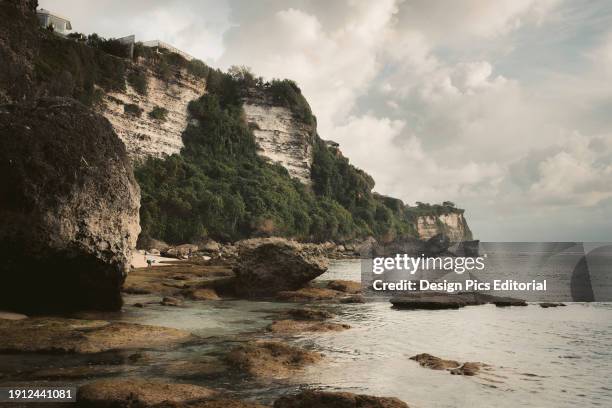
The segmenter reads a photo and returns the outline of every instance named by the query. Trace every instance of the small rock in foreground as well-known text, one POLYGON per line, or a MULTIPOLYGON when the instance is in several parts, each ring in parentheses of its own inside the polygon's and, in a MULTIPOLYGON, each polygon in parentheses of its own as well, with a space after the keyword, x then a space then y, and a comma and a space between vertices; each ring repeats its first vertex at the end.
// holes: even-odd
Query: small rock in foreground
POLYGON ((345 392, 304 391, 299 394, 290 396, 284 396, 275 401, 274 408, 408 408, 408 405, 399 399, 391 397, 378 397, 367 395, 361 395, 345 392))
POLYGON ((488 366, 485 364, 478 362, 466 362, 462 364, 454 360, 446 360, 427 353, 421 353, 409 358, 416 361, 423 367, 435 370, 444 370, 448 371, 453 375, 458 375, 473 376, 479 373, 481 369, 488 366))
POLYGON ((30 318, 22 320, 0 320, 0 353, 17 352, 53 352, 76 353, 96 353, 109 350, 120 349, 146 348, 184 343, 195 338, 191 333, 181 330, 170 328, 121 322, 110 322, 102 320, 86 320, 59 318, 30 318))
POLYGON ((226 361, 233 367, 244 371, 253 376, 264 377, 270 377, 287 376, 293 371, 317 362, 321 360, 322 354, 307 350, 279 342, 267 341, 260 342, 250 342, 237 347, 226 356, 226 361))
POLYGON ((77 399, 81 405, 91 407, 120 407, 150 406, 163 403, 186 403, 212 397, 217 393, 211 389, 189 384, 168 383, 155 380, 133 379, 112 379, 92 382, 80 387, 77 395, 77 399))
POLYGON ((567 305, 563 303, 548 302, 544 302, 539 304, 542 308, 560 307, 564 307, 567 305))
POLYGON ((335 323, 316 321, 293 320, 287 319, 273 322, 272 324, 268 326, 268 330, 275 333, 288 333, 311 332, 318 332, 341 331, 349 329, 351 325, 335 323))
POLYGON ((452 369, 460 367, 460 363, 456 361, 452 360, 445 360, 427 353, 422 353, 409 358, 416 361, 423 367, 432 369, 437 370, 443 370, 452 369))

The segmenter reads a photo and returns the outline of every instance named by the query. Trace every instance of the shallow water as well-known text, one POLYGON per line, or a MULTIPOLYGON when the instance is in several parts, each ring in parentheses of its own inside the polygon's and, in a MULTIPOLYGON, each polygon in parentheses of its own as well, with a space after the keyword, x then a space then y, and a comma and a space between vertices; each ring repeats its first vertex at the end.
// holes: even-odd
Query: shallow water
MULTIPOLYGON (((101 318, 185 329, 205 338, 202 342, 171 350, 149 350, 147 363, 133 363, 130 359, 131 352, 88 356, 22 355, 2 356, 0 380, 12 379, 26 382, 37 369, 91 365, 113 365, 118 369, 106 376, 130 376, 162 378, 224 389, 241 398, 270 402, 282 394, 304 387, 312 387, 398 397, 414 407, 583 407, 612 407, 612 303, 574 303, 562 308, 543 309, 534 304, 527 307, 497 308, 491 305, 468 307, 458 310, 426 311, 402 311, 391 309, 388 302, 371 302, 364 304, 318 305, 337 314, 336 321, 350 324, 352 329, 342 332, 298 335, 287 340, 322 351, 326 357, 324 361, 290 377, 271 381, 250 380, 237 373, 185 377, 175 373, 170 375, 165 367, 173 362, 218 357, 240 341, 271 336, 262 330, 275 318, 276 312, 296 306, 288 303, 235 301, 186 302, 184 309, 149 304, 144 309, 132 307, 133 303, 160 300, 150 296, 127 296, 124 312, 96 317, 101 318), (423 352, 458 361, 479 361, 491 365, 490 370, 476 377, 453 376, 446 372, 422 368, 408 357, 423 352)), ((359 260, 332 261, 330 270, 319 279, 340 279, 359 280, 361 265, 359 260)), ((54 382, 80 384, 94 377, 77 377, 67 379, 56 378, 54 382)))

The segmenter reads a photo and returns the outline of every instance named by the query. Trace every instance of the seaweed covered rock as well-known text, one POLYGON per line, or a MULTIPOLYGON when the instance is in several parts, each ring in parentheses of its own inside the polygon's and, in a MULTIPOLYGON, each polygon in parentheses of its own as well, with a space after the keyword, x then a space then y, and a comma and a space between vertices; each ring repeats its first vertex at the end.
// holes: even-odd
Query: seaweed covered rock
POLYGON ((408 405, 399 399, 391 397, 381 397, 343 392, 338 392, 316 391, 307 390, 296 395, 284 396, 274 402, 274 408, 408 408, 408 405))
POLYGON ((252 297, 260 297, 271 296, 279 292, 296 290, 302 288, 310 281, 324 273, 327 269, 327 260, 323 255, 312 254, 306 250, 298 243, 278 238, 270 239, 256 239, 242 241, 239 246, 239 263, 233 268, 236 275, 235 286, 235 291, 239 296, 252 297))
POLYGON ((34 103, 0 106, 0 173, 4 178, 0 186, 0 257, 4 260, 0 265, 0 306, 12 309, 50 312, 57 310, 92 309, 111 310, 121 308, 120 288, 129 269, 129 260, 139 232, 139 209, 140 193, 123 145, 107 120, 72 99, 60 98, 43 98, 34 103))

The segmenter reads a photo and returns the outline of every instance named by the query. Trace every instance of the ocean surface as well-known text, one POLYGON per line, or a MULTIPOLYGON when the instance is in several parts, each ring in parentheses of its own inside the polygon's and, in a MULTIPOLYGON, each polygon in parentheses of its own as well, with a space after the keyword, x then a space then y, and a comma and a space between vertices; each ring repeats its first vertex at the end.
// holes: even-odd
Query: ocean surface
MULTIPOLYGON (((40 355, 3 355, 0 367, 0 381, 18 379, 25 383, 35 378, 37 370, 107 363, 111 360, 120 367, 108 376, 133 377, 152 377, 204 385, 228 391, 237 397, 269 403, 280 395, 306 387, 397 397, 418 408, 449 407, 552 407, 612 407, 612 303, 598 302, 580 303, 568 302, 566 307, 543 309, 535 302, 526 307, 498 308, 492 305, 474 306, 456 310, 424 311, 394 310, 387 301, 373 301, 362 304, 337 304, 309 306, 322 308, 337 314, 335 320, 352 326, 349 331, 325 333, 305 333, 285 339, 289 342, 322 352, 325 356, 323 361, 291 376, 270 381, 251 379, 236 373, 185 377, 164 368, 173 362, 219 356, 241 341, 270 337, 263 329, 284 309, 297 307, 290 303, 238 301, 186 302, 186 308, 171 308, 153 304, 143 309, 131 307, 133 303, 154 300, 146 295, 126 296, 126 306, 122 313, 83 317, 125 321, 186 329, 204 337, 205 341, 175 350, 148 350, 149 361, 146 365, 132 366, 127 357, 40 355), (408 358, 419 353, 429 353, 446 359, 484 362, 490 367, 475 377, 453 376, 446 372, 423 368, 408 358)), ((332 261, 329 271, 317 279, 343 279, 360 281, 363 261, 357 260, 332 261)), ((486 250, 495 256, 495 251, 507 258, 517 257, 517 264, 528 262, 535 269, 540 263, 524 260, 535 253, 503 246, 486 250)), ((74 377, 54 379, 56 383, 77 385, 92 379, 74 377)), ((546 266, 544 274, 555 272, 546 266)))

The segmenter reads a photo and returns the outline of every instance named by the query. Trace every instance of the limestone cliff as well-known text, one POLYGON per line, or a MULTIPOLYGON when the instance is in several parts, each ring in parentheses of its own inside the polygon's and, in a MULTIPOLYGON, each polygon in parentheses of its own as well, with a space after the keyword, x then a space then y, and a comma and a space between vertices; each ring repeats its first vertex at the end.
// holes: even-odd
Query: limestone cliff
POLYGON ((445 234, 454 242, 459 242, 473 239, 472 234, 469 228, 462 211, 458 210, 452 212, 443 214, 421 215, 416 218, 416 227, 418 235, 420 239, 429 239, 438 234, 445 234))
POLYGON ((156 157, 161 157, 180 152, 183 146, 182 134, 187 126, 189 120, 187 107, 190 101, 196 99, 205 92, 205 81, 187 73, 184 69, 176 69, 170 79, 162 79, 155 71, 143 65, 138 66, 147 84, 147 90, 144 94, 136 91, 133 86, 128 83, 125 91, 116 91, 105 93, 102 103, 98 107, 99 112, 111 122, 115 131, 125 145, 129 156, 132 160, 137 162, 149 156, 156 157), (156 107, 167 109, 165 119, 155 119, 148 114, 156 107), (126 110, 126 106, 134 106, 137 112, 126 110))
POLYGON ((247 120, 252 129, 260 150, 260 155, 280 164, 288 170, 289 174, 307 185, 311 184, 311 167, 313 159, 313 143, 314 139, 312 127, 302 121, 298 120, 289 108, 275 105, 264 92, 250 91, 244 99, 243 109, 247 120))

